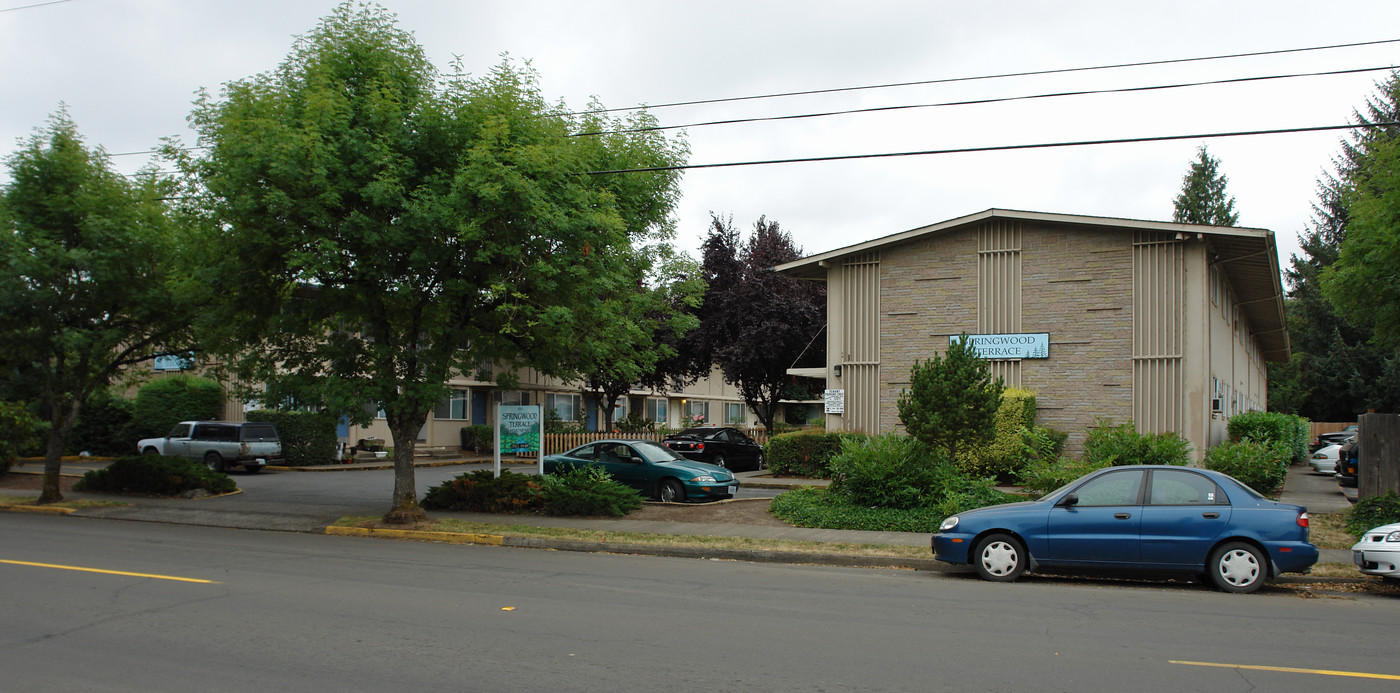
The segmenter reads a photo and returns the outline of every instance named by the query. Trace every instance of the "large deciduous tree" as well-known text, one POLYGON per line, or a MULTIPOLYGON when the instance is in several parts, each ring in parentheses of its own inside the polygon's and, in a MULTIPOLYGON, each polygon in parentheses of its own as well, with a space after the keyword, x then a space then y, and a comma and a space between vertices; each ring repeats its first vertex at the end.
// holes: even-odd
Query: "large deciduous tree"
POLYGON ((755 224, 753 233, 742 245, 731 221, 713 215, 710 232, 703 246, 703 269, 708 287, 701 309, 701 324, 691 335, 692 363, 697 372, 707 373, 713 364, 719 366, 726 381, 734 384, 766 430, 772 431, 781 398, 794 380, 787 372, 813 343, 825 322, 825 288, 772 272, 774 266, 800 258, 801 253, 777 222, 760 218, 755 224))
POLYGON ((1269 409, 1296 413, 1316 421, 1349 421, 1368 409, 1387 411, 1400 407, 1400 361, 1393 348, 1380 347, 1372 341, 1372 326, 1363 318, 1340 312, 1323 290, 1323 277, 1341 256, 1343 244, 1349 234, 1351 211, 1348 194, 1358 171, 1368 167, 1374 145, 1386 140, 1395 141, 1400 129, 1378 124, 1395 122, 1400 115, 1400 96, 1397 92, 1395 76, 1390 77, 1353 117, 1361 129, 1343 142, 1340 155, 1333 161, 1332 169, 1319 177, 1312 217, 1306 229, 1298 235, 1302 253, 1293 255, 1287 274, 1288 294, 1285 304, 1294 356, 1288 364, 1270 364, 1269 409))
POLYGON ((1183 178, 1181 191, 1174 200, 1173 222, 1219 226, 1235 226, 1238 221, 1234 198, 1226 193, 1228 178, 1219 172, 1220 160, 1209 155, 1203 144, 1197 151, 1197 159, 1191 163, 1187 173, 1183 178))
MULTIPOLYGON (((619 122, 596 108, 581 116, 544 102, 533 71, 506 60, 482 77, 436 71, 414 39, 383 8, 345 3, 298 41, 277 70, 227 84, 218 98, 202 94, 191 119, 204 149, 183 163, 204 184, 212 220, 223 230, 219 250, 229 261, 220 279, 230 294, 227 350, 240 354, 244 377, 321 382, 321 392, 340 402, 372 402, 384 412, 393 439, 395 480, 388 521, 405 522, 423 516, 415 495, 413 456, 415 437, 454 372, 474 373, 487 361, 527 364, 547 374, 572 378, 580 339, 595 339, 583 327, 623 320, 617 298, 633 291, 635 274, 626 269, 647 260, 635 247, 670 238, 668 218, 678 196, 676 171, 618 175, 589 175, 601 171, 682 164, 686 147, 644 127, 655 121, 643 112, 619 122)), ((364 408, 344 412, 363 418, 364 408)))
POLYGON ((102 149, 88 149, 67 113, 60 111, 7 161, 11 180, 0 192, 0 373, 6 373, 7 397, 35 402, 48 426, 40 504, 62 500, 59 479, 64 442, 89 396, 122 378, 132 366, 187 346, 193 308, 202 293, 191 278, 196 256, 180 257, 180 249, 196 246, 162 200, 168 193, 149 171, 131 181, 114 170, 102 149))
POLYGON ((1400 266, 1400 125, 1395 124, 1400 111, 1400 75, 1393 74, 1380 88, 1380 96, 1368 100, 1366 115, 1356 114, 1360 123, 1373 126, 1359 131, 1349 153, 1350 169, 1346 171, 1341 196, 1347 210, 1347 227, 1336 262, 1323 271, 1322 284, 1325 295, 1340 312, 1349 319, 1372 329, 1371 341, 1378 347, 1393 351, 1400 346, 1400 278, 1395 268, 1400 266))

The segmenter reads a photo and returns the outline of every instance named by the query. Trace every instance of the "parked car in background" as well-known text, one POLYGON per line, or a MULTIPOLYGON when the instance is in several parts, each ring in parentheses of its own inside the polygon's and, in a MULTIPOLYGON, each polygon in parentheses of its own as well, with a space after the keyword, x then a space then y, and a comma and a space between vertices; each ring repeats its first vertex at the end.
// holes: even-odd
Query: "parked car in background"
POLYGON ((240 422, 189 421, 176 424, 165 437, 139 440, 136 447, 141 454, 175 456, 202 462, 212 471, 223 472, 232 466, 241 466, 249 473, 260 472, 266 465, 280 463, 283 455, 280 436, 274 424, 267 422, 240 422))
POLYGON ((1351 488, 1358 487, 1359 447, 1357 439, 1354 435, 1339 447, 1335 476, 1339 486, 1351 488))
POLYGON ((1389 579, 1400 578, 1400 523, 1380 526, 1368 530, 1352 548, 1354 562, 1362 573, 1379 576, 1389 579))
POLYGON ((669 448, 654 441, 604 440, 583 445, 561 454, 546 456, 543 461, 544 473, 551 473, 586 467, 601 467, 617 481, 638 489, 649 496, 665 502, 682 502, 688 500, 713 500, 735 497, 740 484, 729 470, 685 458, 669 448))
POLYGON ((1305 508, 1269 500, 1232 477, 1210 470, 1167 466, 1124 466, 1096 470, 1035 501, 980 508, 946 518, 931 540, 936 559, 950 563, 972 565, 981 579, 1012 582, 1027 570, 1103 570, 1202 574, 1223 591, 1245 593, 1257 591, 1268 579, 1282 573, 1307 571, 1318 559, 1318 548, 1309 542, 1309 519, 1305 508))
POLYGON ((1336 444, 1329 444, 1317 450, 1310 456, 1309 463, 1315 473, 1335 475, 1339 453, 1342 445, 1336 444))
POLYGON ((1340 444, 1359 433, 1358 425, 1354 424, 1347 426, 1340 431, 1319 434, 1311 446, 1311 450, 1315 451, 1327 445, 1334 444, 1340 444))
POLYGON ((737 429, 730 427, 694 427, 665 437, 662 442, 671 449, 690 459, 738 471, 766 469, 762 446, 737 429))

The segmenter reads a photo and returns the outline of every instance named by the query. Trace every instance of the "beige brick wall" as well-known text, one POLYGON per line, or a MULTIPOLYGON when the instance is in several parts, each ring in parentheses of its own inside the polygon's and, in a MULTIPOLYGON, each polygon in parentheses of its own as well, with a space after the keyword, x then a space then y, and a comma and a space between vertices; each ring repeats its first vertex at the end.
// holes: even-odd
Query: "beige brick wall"
MULTIPOLYGON (((1038 423, 1070 433, 1070 453, 1078 454, 1086 431, 1098 417, 1108 417, 1119 423, 1132 421, 1132 235, 1125 232, 1049 226, 1025 223, 1022 240, 1022 333, 1050 333, 1050 358, 1022 361, 1022 385, 1037 392, 1038 423)), ((898 429, 896 401, 908 382, 913 362, 946 350, 949 336, 977 328, 977 231, 967 228, 885 249, 882 254, 881 317, 882 367, 881 430, 898 429)))

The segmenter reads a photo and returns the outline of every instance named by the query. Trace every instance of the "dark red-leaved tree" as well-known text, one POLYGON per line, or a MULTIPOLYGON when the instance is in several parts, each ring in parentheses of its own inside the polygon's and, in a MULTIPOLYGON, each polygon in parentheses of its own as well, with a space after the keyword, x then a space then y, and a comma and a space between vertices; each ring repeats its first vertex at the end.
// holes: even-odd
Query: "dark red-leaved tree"
POLYGON ((712 364, 721 367, 725 380, 737 386, 748 407, 754 411, 765 428, 771 432, 780 401, 795 379, 786 372, 802 357, 821 362, 825 342, 816 338, 825 323, 825 288, 777 274, 772 267, 800 258, 802 253, 777 223, 760 218, 755 224, 753 233, 742 246, 731 220, 713 216, 709 235, 703 246, 703 272, 709 286, 700 310, 700 326, 687 336, 685 353, 697 372, 708 372, 712 364))

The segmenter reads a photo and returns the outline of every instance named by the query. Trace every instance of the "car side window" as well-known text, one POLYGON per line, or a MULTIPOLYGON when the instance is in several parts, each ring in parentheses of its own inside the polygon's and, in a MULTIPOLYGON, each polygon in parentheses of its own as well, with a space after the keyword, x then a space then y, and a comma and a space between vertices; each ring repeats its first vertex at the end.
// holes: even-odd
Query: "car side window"
POLYGON ((206 424, 199 424, 194 426, 191 437, 197 440, 205 440, 213 438, 213 427, 206 424))
POLYGON ((571 456, 581 459, 590 460, 595 459, 598 445, 586 445, 573 452, 571 456))
POLYGON ((1092 507, 1138 505, 1144 472, 1138 470, 1128 471, 1109 473, 1096 478, 1081 486, 1075 492, 1078 497, 1077 507, 1092 507))
POLYGON ((1215 483, 1202 475, 1184 471, 1166 470, 1154 470, 1152 479, 1149 503, 1153 505, 1213 505, 1221 502, 1224 497, 1215 483))
POLYGON ((182 438, 189 437, 191 425, 187 423, 182 424, 177 424, 170 432, 167 437, 170 438, 182 438))

